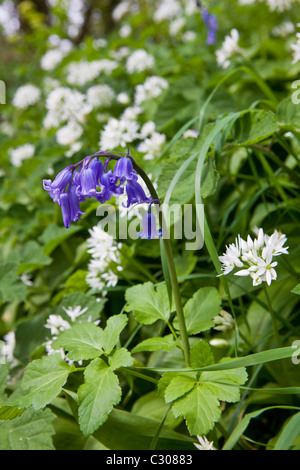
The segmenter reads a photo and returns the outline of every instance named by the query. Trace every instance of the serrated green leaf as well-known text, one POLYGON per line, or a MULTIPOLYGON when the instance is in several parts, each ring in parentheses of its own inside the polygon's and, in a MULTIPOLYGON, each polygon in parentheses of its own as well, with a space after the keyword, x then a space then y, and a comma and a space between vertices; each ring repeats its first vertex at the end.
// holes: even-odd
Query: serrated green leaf
POLYGON ((36 412, 31 409, 25 411, 23 415, 14 419, 13 421, 7 421, 0 426, 0 450, 54 450, 52 439, 52 436, 55 431, 52 423, 56 416, 48 409, 43 410, 36 412))
POLYGON ((204 367, 208 365, 214 364, 214 357, 210 347, 209 344, 202 340, 200 340, 196 343, 195 343, 191 346, 190 353, 190 364, 192 368, 195 368, 204 367))
POLYGON ((165 390, 164 396, 167 404, 181 397, 191 390, 194 386, 196 382, 195 374, 188 374, 184 374, 186 375, 181 374, 172 379, 168 385, 165 390))
POLYGON ((120 335, 123 330, 127 324, 128 320, 127 316, 123 314, 118 314, 120 315, 115 315, 109 318, 106 325, 105 329, 101 333, 101 339, 103 346, 103 348, 106 354, 110 354, 110 353, 117 343, 120 335))
POLYGON ((48 356, 42 359, 37 359, 28 365, 25 370, 21 385, 22 390, 24 394, 16 399, 17 400, 7 402, 6 405, 11 406, 16 406, 20 408, 27 408, 32 405, 35 410, 43 408, 55 398, 61 391, 63 386, 66 381, 71 370, 71 367, 62 358, 60 353, 48 356))
POLYGON ((73 327, 62 332, 57 339, 52 342, 53 349, 58 349, 63 348, 68 351, 67 356, 69 359, 77 361, 80 360, 86 360, 93 359, 100 356, 103 352, 103 337, 102 339, 103 330, 99 327, 92 323, 81 323, 73 325, 73 327))
POLYGON ((172 407, 175 417, 183 416, 186 422, 188 428, 191 435, 200 435, 207 434, 207 432, 213 428, 215 422, 219 420, 221 415, 221 411, 219 405, 219 401, 215 395, 209 390, 204 388, 200 383, 194 386, 193 390, 175 402, 172 407))
POLYGON ((119 348, 121 349, 116 349, 109 357, 109 364, 112 370, 115 370, 121 367, 128 367, 132 365, 133 363, 133 359, 129 351, 125 348, 119 348))
POLYGON ((204 385, 206 389, 210 390, 219 400, 233 403, 238 401, 240 398, 240 392, 239 385, 243 385, 247 381, 248 375, 244 368, 237 368, 239 369, 226 370, 222 371, 206 372, 202 372, 200 378, 200 383, 204 385))
POLYGON ((114 405, 118 404, 121 398, 121 390, 118 378, 107 364, 102 359, 94 359, 86 369, 84 375, 85 383, 80 386, 78 390, 79 405, 78 412, 80 428, 84 435, 92 434, 95 430, 105 422, 114 405))
POLYGON ((145 351, 154 351, 158 350, 169 351, 175 347, 176 345, 173 335, 172 336, 171 334, 164 337, 158 337, 148 338, 140 343, 136 346, 133 348, 132 352, 133 354, 138 352, 145 351))
POLYGON ((271 111, 259 110, 251 110, 238 119, 235 126, 235 134, 234 143, 239 145, 248 146, 263 141, 275 132, 277 131, 278 125, 275 114, 271 111))
MULTIPOLYGON (((188 302, 184 305, 184 313, 186 322, 186 326, 189 334, 197 334, 206 330, 214 326, 213 318, 220 313, 221 307, 221 302, 218 290, 214 287, 203 287, 198 290, 188 302)), ((179 327, 178 321, 175 317, 173 324, 177 330, 179 327)))
POLYGON ((146 282, 146 283, 137 285, 129 288, 126 291, 125 297, 128 304, 125 311, 133 311, 134 315, 139 322, 148 325, 153 323, 158 320, 168 321, 170 314, 170 310, 169 299, 166 284, 161 284, 156 286, 151 282, 146 282))
POLYGON ((43 249, 36 241, 30 239, 24 246, 21 252, 21 256, 20 263, 18 270, 19 274, 43 267, 43 266, 48 265, 52 263, 52 259, 44 254, 43 249))

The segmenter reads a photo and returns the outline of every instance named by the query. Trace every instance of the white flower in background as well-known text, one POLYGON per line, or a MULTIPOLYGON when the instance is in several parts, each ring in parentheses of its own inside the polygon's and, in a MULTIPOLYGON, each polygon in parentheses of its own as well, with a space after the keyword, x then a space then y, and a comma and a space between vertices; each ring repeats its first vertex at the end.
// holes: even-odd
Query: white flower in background
POLYGON ((73 307, 66 307, 68 308, 62 307, 65 312, 70 318, 72 322, 75 322, 76 319, 88 310, 88 307, 83 308, 80 306, 77 306, 73 307))
POLYGON ((125 38, 129 37, 131 35, 132 31, 132 27, 128 24, 125 24, 120 28, 119 33, 120 37, 125 38))
POLYGON ((289 36, 290 34, 294 33, 295 29, 295 28, 294 24, 290 21, 284 21, 284 22, 275 27, 271 30, 272 35, 276 37, 280 37, 285 38, 289 36))
POLYGON ((122 114, 120 119, 135 121, 139 115, 143 112, 143 110, 140 106, 134 105, 135 106, 130 106, 126 108, 122 114))
POLYGON ((81 136, 83 132, 83 130, 81 126, 76 122, 70 121, 68 124, 59 129, 56 133, 56 139, 58 144, 63 145, 71 145, 77 141, 81 136))
POLYGON ((4 345, 3 344, 1 349, 0 347, 0 365, 2 363, 1 358, 4 358, 5 362, 14 363, 15 363, 14 352, 14 351, 16 344, 16 340, 14 331, 10 331, 3 337, 4 345))
POLYGON ((116 97, 116 99, 120 104, 127 105, 130 103, 130 96, 125 92, 120 92, 116 97))
POLYGON ((49 315, 49 316, 45 325, 45 329, 46 328, 50 329, 51 333, 52 336, 56 336, 63 331, 64 331, 71 328, 71 327, 70 323, 63 319, 60 315, 53 314, 49 315))
POLYGON ((176 0, 162 0, 157 7, 157 8, 154 14, 154 20, 157 24, 158 23, 165 20, 171 20, 177 16, 178 16, 182 14, 182 8, 180 2, 176 0))
POLYGON ((25 285, 29 286, 29 287, 33 285, 33 281, 31 280, 31 276, 29 274, 25 273, 23 273, 20 277, 21 280, 25 285))
POLYGON ((166 140, 166 136, 155 131, 155 123, 151 121, 146 122, 141 129, 140 136, 143 140, 144 138, 143 142, 139 143, 137 147, 138 151, 145 154, 143 158, 145 160, 152 160, 161 153, 161 149, 166 140))
POLYGON ((244 5, 251 4, 255 3, 257 0, 240 0, 237 2, 241 5, 244 5))
POLYGON ((0 131, 1 133, 6 135, 10 137, 13 136, 14 132, 14 128, 13 127, 9 122, 5 121, 4 121, 0 123, 0 131))
POLYGON ((88 104, 94 108, 95 107, 109 107, 112 103, 115 97, 115 93, 113 89, 108 85, 106 84, 102 84, 104 85, 96 85, 89 88, 86 93, 86 100, 88 104))
POLYGON ((229 60, 232 56, 241 52, 241 50, 239 46, 238 45, 239 37, 239 33, 236 29, 232 29, 230 35, 227 35, 220 49, 216 51, 217 63, 224 68, 227 68, 230 64, 230 60, 229 60))
POLYGON ((148 53, 143 49, 137 49, 129 56, 126 62, 126 67, 128 74, 132 74, 136 72, 141 72, 150 69, 152 69, 154 65, 154 60, 153 56, 148 53))
POLYGON ((180 17, 175 19, 170 23, 169 28, 169 32, 171 36, 175 36, 185 27, 186 23, 186 21, 184 17, 180 17))
POLYGON ((25 109, 32 105, 36 104, 39 100, 41 95, 41 92, 39 88, 31 84, 27 84, 18 88, 13 98, 12 102, 14 106, 21 109, 25 109))
POLYGON ((23 145, 13 149, 11 149, 10 154, 10 158, 12 165, 16 167, 20 167, 21 166, 23 161, 28 159, 32 157, 33 156, 35 151, 35 147, 31 144, 25 144, 23 145))
POLYGON ((66 52, 60 49, 56 48, 55 49, 51 49, 47 51, 41 59, 40 64, 41 68, 46 71, 51 71, 55 69, 61 62, 66 55, 66 52))
POLYGON ((231 244, 226 248, 226 252, 219 258, 222 264, 222 269, 224 276, 232 271, 235 267, 242 268, 234 274, 238 276, 250 276, 253 282, 253 286, 259 285, 263 282, 267 282, 268 285, 278 277, 275 268, 278 263, 272 259, 283 254, 288 254, 288 247, 283 246, 287 240, 286 236, 277 230, 270 236, 263 233, 263 228, 254 230, 257 236, 253 241, 249 234, 246 241, 239 236, 236 240, 235 244, 231 244))
POLYGON ((45 77, 43 81, 43 86, 44 90, 47 94, 54 90, 56 88, 60 87, 60 81, 51 77, 45 77))
POLYGON ((70 158, 74 153, 80 150, 83 144, 77 140, 82 136, 83 130, 81 126, 77 122, 69 121, 66 125, 59 129, 56 133, 56 139, 58 144, 65 146, 70 146, 70 148, 65 155, 70 158))
POLYGON ((206 437, 207 436, 202 436, 202 437, 197 435, 197 440, 198 438, 199 443, 194 443, 195 447, 199 450, 216 450, 214 446, 213 445, 213 441, 211 442, 210 443, 206 437))
POLYGON ((114 273, 110 267, 112 263, 115 264, 118 271, 122 270, 120 255, 120 249, 122 248, 122 244, 116 242, 110 234, 105 232, 98 224, 89 230, 90 236, 87 240, 88 249, 88 253, 91 254, 91 259, 88 266, 88 273, 86 277, 86 280, 90 287, 102 291, 102 295, 106 295, 106 291, 102 289, 109 287, 114 287, 118 281, 118 276, 114 273))
MULTIPOLYGON (((294 64, 300 61, 300 35, 299 31, 296 35, 297 39, 296 43, 292 44, 291 47, 293 51, 293 59, 292 63, 294 64)), ((300 23, 296 25, 298 26, 296 27, 300 27, 300 23)))
POLYGON ((111 150, 119 146, 124 147, 129 143, 133 141, 138 138, 139 124, 134 120, 127 118, 121 117, 119 120, 111 117, 100 134, 100 139, 99 144, 101 148, 107 150, 111 150))
POLYGON ((188 42, 193 41, 195 40, 197 36, 195 31, 187 31, 183 33, 182 38, 183 42, 188 42))
POLYGON ((13 1, 9 0, 4 0, 0 6, 0 25, 2 26, 4 34, 8 36, 12 36, 18 32, 20 27, 20 20, 19 22, 17 7, 13 1))
POLYGON ((110 74, 118 67, 118 62, 108 59, 103 59, 101 60, 90 61, 82 60, 78 62, 74 62, 70 63, 67 69, 67 75, 66 79, 69 84, 73 85, 82 86, 89 82, 95 80, 101 73, 110 74))
POLYGON ((267 3, 271 11, 277 10, 281 12, 285 10, 286 10, 290 9, 295 0, 266 0, 267 3))
POLYGON ((102 38, 96 38, 98 39, 94 39, 93 44, 93 46, 95 49, 102 48, 106 47, 108 43, 106 39, 102 38))
POLYGON ((115 22, 119 22, 127 13, 131 12, 132 2, 129 0, 123 0, 115 7, 112 13, 112 17, 115 22))
POLYGON ((187 15, 191 15, 196 14, 199 8, 196 1, 194 0, 184 0, 184 4, 185 14, 187 15))
POLYGON ((214 329, 220 331, 224 331, 224 332, 232 329, 234 325, 234 320, 231 314, 230 314, 224 310, 221 310, 220 314, 214 317, 213 320, 216 326, 215 325, 214 329))
POLYGON ((134 100, 137 105, 139 105, 148 100, 160 96, 163 90, 167 89, 169 85, 167 81, 163 78, 158 76, 152 76, 147 78, 143 84, 138 84, 135 89, 135 95, 134 100))
POLYGON ((130 48, 126 46, 122 46, 124 47, 121 47, 116 50, 111 51, 110 54, 115 60, 119 61, 129 56, 130 52, 130 48))
POLYGON ((194 138, 198 138, 199 134, 199 131, 197 131, 194 129, 189 129, 187 130, 183 133, 182 138, 187 138, 191 137, 194 138))
POLYGON ((44 125, 46 128, 57 127, 63 122, 72 121, 83 123, 86 117, 90 112, 92 108, 86 101, 85 96, 77 90, 73 90, 67 87, 60 87, 50 92, 46 101, 46 107, 48 112, 44 121, 44 125))

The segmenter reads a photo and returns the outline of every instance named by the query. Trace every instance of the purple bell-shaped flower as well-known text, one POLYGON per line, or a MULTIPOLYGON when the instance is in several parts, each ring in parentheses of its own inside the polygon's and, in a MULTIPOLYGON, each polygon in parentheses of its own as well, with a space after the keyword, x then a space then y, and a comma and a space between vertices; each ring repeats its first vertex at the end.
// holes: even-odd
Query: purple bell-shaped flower
POLYGON ((143 239, 147 239, 160 238, 162 235, 162 229, 157 230, 156 225, 156 220, 155 215, 150 212, 147 212, 143 217, 143 223, 142 221, 143 227, 143 231, 138 233, 138 237, 143 239))

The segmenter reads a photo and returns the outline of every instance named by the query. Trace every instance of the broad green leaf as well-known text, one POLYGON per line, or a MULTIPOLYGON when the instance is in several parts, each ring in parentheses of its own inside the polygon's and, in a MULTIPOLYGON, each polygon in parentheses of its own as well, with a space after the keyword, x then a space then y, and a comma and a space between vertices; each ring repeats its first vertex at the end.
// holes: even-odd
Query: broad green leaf
MULTIPOLYGON (((162 397, 157 396, 157 391, 153 391, 140 396, 135 402, 131 409, 131 413, 146 418, 155 420, 160 424, 168 411, 169 406, 162 397)), ((176 419, 170 409, 164 424, 173 428, 177 426, 183 419, 176 419)))
MULTIPOLYGON (((221 307, 221 303, 220 296, 217 289, 214 287, 203 287, 198 290, 188 302, 184 305, 184 312, 188 333, 192 335, 197 334, 214 326, 213 318, 220 313, 221 307)), ((178 321, 175 317, 173 324, 177 330, 179 327, 178 321)))
POLYGON ((133 348, 132 353, 135 353, 143 351, 154 351, 158 350, 169 351, 175 347, 176 345, 173 335, 172 336, 171 334, 164 337, 158 337, 148 338, 140 343, 136 346, 133 348))
POLYGON ((295 293, 296 294, 300 295, 300 284, 299 284, 294 288, 293 288, 291 292, 295 293))
POLYGON ((15 400, 7 402, 6 405, 11 406, 17 406, 21 408, 26 408, 32 405, 35 410, 45 407, 49 403, 61 392, 62 388, 65 383, 72 368, 62 358, 60 353, 48 356, 42 359, 38 359, 32 362, 26 367, 22 381, 21 387, 24 394, 15 400))
POLYGON ((274 133, 278 129, 278 124, 276 119, 276 115, 272 111, 258 110, 251 110, 238 119, 235 126, 235 134, 234 143, 240 145, 246 146, 255 144, 264 140, 274 133))
POLYGON ((55 432, 52 423, 56 416, 48 409, 37 411, 30 409, 25 411, 21 417, 17 417, 12 421, 7 421, 0 424, 0 450, 54 450, 52 438, 55 432))
POLYGON ((69 359, 77 361, 80 360, 86 360, 93 359, 100 356, 103 352, 102 332, 103 333, 101 328, 92 323, 78 323, 71 328, 64 331, 59 335, 57 339, 52 342, 53 349, 58 349, 63 348, 68 351, 67 356, 69 359))
POLYGON ((81 226, 72 225, 67 229, 63 227, 57 226, 53 224, 47 227, 43 233, 39 238, 39 240, 44 246, 43 250, 45 255, 50 255, 57 246, 58 246, 65 240, 80 230, 81 230, 81 226))
POLYGON ((44 254, 43 249, 36 241, 32 240, 26 243, 23 248, 21 252, 21 256, 20 263, 18 270, 19 274, 43 267, 43 266, 48 265, 52 263, 52 259, 44 254))
POLYGON ((170 314, 170 310, 169 299, 167 289, 165 284, 160 284, 156 286, 151 282, 145 282, 147 283, 137 285, 129 288, 126 291, 125 297, 128 304, 125 311, 133 311, 134 315, 139 322, 148 325, 153 323, 158 320, 168 321, 170 314))
POLYGON ((45 326, 47 316, 47 312, 42 312, 33 316, 27 317, 22 318, 19 322, 16 328, 15 335, 16 339, 16 343, 14 351, 14 356, 18 359, 22 361, 27 362, 28 358, 35 350, 45 342, 48 335, 49 331, 45 326))
POLYGON ((92 434, 100 426, 105 422, 114 405, 118 404, 121 398, 121 390, 118 378, 107 364, 102 360, 97 358, 92 361, 85 371, 84 376, 85 382, 78 388, 79 405, 78 412, 80 428, 84 435, 92 434))
POLYGON ((214 364, 214 357, 210 347, 209 344, 202 340, 199 340, 191 346, 190 353, 190 363, 192 368, 204 367, 208 365, 214 364))
POLYGON ((166 388, 165 393, 165 397, 166 403, 172 402, 181 397, 191 390, 194 386, 196 382, 196 377, 191 374, 186 373, 185 375, 181 374, 172 379, 169 384, 166 388))
MULTIPOLYGON (((93 435, 98 440, 109 449, 114 450, 143 450, 148 449, 154 436, 157 431, 158 425, 157 419, 152 419, 133 413, 117 409, 113 409, 107 420, 93 435)), ((193 441, 189 436, 174 431, 164 424, 159 437, 156 450, 178 450, 179 448, 183 450, 194 450, 193 441)))
POLYGON ((109 364, 112 370, 119 369, 117 368, 124 367, 128 367, 132 365, 133 363, 133 359, 129 351, 125 348, 119 348, 121 349, 116 349, 109 357, 109 364))
POLYGON ((71 320, 68 316, 65 311, 65 309, 78 307, 79 305, 83 309, 87 310, 79 316, 78 319, 81 322, 92 322, 98 320, 106 302, 106 299, 99 299, 99 301, 93 296, 86 295, 82 292, 73 292, 64 296, 60 302, 55 313, 61 316, 67 320, 71 320))
POLYGON ((109 318, 106 325, 105 329, 101 331, 101 339, 105 353, 108 354, 113 350, 119 340, 119 336, 127 324, 128 320, 127 316, 123 314, 118 314, 120 315, 115 315, 109 318))
POLYGON ((191 435, 203 435, 213 428, 214 424, 220 419, 221 415, 220 404, 217 398, 210 390, 206 389, 201 384, 197 384, 191 391, 181 398, 174 402, 172 409, 175 417, 183 416, 186 422, 188 428, 191 435))
POLYGON ((240 392, 239 385, 243 385, 246 381, 248 376, 246 370, 243 368, 237 368, 237 369, 221 371, 207 372, 202 372, 200 378, 200 383, 204 385, 206 389, 210 390, 219 400, 233 403, 238 401, 240 398, 240 392))
POLYGON ((298 412, 288 420, 280 434, 275 446, 274 450, 288 450, 292 448, 295 441, 299 437, 300 431, 300 412, 298 412))
POLYGON ((19 279, 18 274, 18 264, 13 262, 8 262, 0 264, 0 301, 7 302, 19 300, 21 301, 25 300, 26 296, 27 289, 23 282, 19 279))

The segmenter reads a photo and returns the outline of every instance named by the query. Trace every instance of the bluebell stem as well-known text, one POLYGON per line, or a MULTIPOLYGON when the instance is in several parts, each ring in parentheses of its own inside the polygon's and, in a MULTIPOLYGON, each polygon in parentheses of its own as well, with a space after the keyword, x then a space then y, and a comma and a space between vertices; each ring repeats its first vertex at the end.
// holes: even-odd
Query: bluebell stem
POLYGON ((155 215, 150 212, 147 212, 143 217, 143 223, 142 221, 143 227, 143 231, 138 233, 139 238, 151 240, 150 239, 156 238, 160 238, 162 235, 162 229, 157 230, 156 225, 156 219, 155 215))
POLYGON ((208 30, 206 44, 210 45, 214 44, 216 40, 216 32, 218 28, 217 20, 215 15, 214 14, 210 14, 208 10, 203 8, 202 13, 202 17, 205 24, 208 30))

